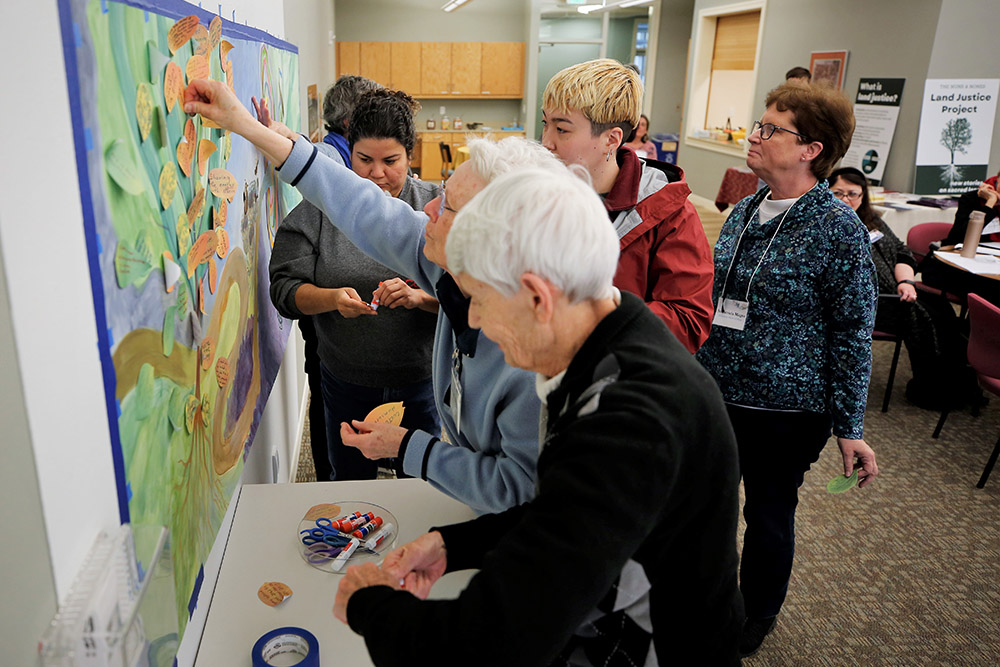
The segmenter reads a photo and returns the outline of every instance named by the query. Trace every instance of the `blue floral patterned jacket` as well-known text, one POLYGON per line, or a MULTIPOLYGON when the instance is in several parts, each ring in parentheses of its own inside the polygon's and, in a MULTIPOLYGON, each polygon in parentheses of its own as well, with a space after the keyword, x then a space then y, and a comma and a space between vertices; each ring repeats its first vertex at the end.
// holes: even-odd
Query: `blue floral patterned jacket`
POLYGON ((717 308, 725 282, 725 298, 744 300, 753 271, 767 250, 750 288, 748 317, 743 331, 714 325, 707 341, 696 356, 716 379, 727 403, 774 409, 805 410, 831 415, 835 436, 861 439, 871 366, 871 338, 874 322, 877 285, 868 232, 853 211, 830 193, 826 181, 821 181, 789 209, 783 221, 780 216, 760 225, 757 208, 769 191, 768 186, 738 203, 724 225, 714 252, 715 274, 713 301, 717 308), (738 254, 726 281, 740 234, 746 226, 738 254))

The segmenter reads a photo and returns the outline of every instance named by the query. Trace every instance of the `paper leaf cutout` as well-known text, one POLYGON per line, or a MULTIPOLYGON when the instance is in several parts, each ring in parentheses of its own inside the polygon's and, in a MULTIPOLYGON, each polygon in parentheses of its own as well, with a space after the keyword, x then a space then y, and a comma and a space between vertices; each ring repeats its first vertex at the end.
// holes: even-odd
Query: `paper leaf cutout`
POLYGON ((186 73, 188 81, 196 79, 208 79, 210 76, 210 71, 208 59, 205 55, 199 55, 195 54, 189 59, 186 66, 186 73))
POLYGON ((217 279, 217 268, 215 262, 212 260, 208 260, 208 269, 209 289, 211 294, 215 294, 217 279))
POLYGON ((134 404, 134 411, 137 420, 142 421, 149 417, 152 411, 155 389, 155 383, 154 370, 152 365, 148 363, 144 363, 141 367, 137 379, 133 398, 134 404))
POLYGON ((190 224, 186 214, 181 213, 178 217, 176 228, 178 243, 178 257, 185 257, 189 252, 191 245, 191 239, 190 224))
POLYGON ((205 314, 204 282, 200 281, 197 283, 198 297, 198 308, 201 313, 205 314))
POLYGON ((166 115, 164 111, 161 107, 156 107, 156 113, 158 120, 158 125, 160 144, 163 148, 167 146, 168 138, 166 115))
POLYGON ((175 165, 171 162, 167 162, 162 168, 159 179, 159 191, 161 203, 164 210, 169 208, 177 189, 177 175, 175 165))
POLYGON ((208 393, 202 396, 201 407, 201 412, 202 422, 206 427, 210 425, 212 412, 210 399, 208 393))
POLYGON ((187 217, 190 224, 197 225, 197 224, 203 213, 205 200, 205 188, 199 188, 192 201, 187 211, 187 217))
POLYGON ((173 260, 172 254, 168 251, 164 251, 162 255, 162 266, 166 292, 172 293, 181 274, 180 266, 173 260))
POLYGON ((117 281, 119 288, 124 288, 131 284, 138 286, 144 282, 153 268, 153 257, 148 243, 143 237, 136 241, 135 246, 131 246, 126 242, 120 241, 116 248, 114 260, 117 281))
POLYGON ((178 429, 184 424, 185 418, 184 408, 185 406, 185 393, 178 387, 174 387, 170 395, 167 414, 169 422, 174 429, 178 429))
POLYGON ((173 349, 175 336, 175 322, 176 306, 169 306, 166 310, 164 316, 162 335, 162 343, 163 355, 169 357, 173 349))
POLYGON ((237 188, 237 182, 232 173, 225 169, 221 168, 216 168, 209 171, 209 188, 213 195, 231 202, 236 194, 237 188))
POLYGON ((222 129, 222 127, 210 119, 202 115, 201 119, 203 128, 212 129, 222 129))
POLYGON ((169 59, 159 48, 156 42, 149 40, 147 45, 149 68, 149 76, 148 80, 153 84, 159 82, 169 59))
POLYGON ((223 162, 228 163, 231 153, 231 131, 226 131, 224 136, 223 145, 223 162))
POLYGON ((225 68, 226 80, 227 84, 230 89, 234 89, 234 77, 232 65, 231 61, 227 61, 227 67, 225 68))
POLYGON ((199 24, 198 16, 190 15, 178 20, 170 29, 168 33, 168 46, 171 54, 176 53, 194 34, 199 24))
POLYGON ((209 25, 208 34, 209 32, 209 45, 211 50, 213 50, 220 45, 222 26, 221 17, 217 16, 212 19, 209 25))
POLYGON ((151 86, 147 83, 138 83, 136 94, 136 116, 141 138, 144 142, 149 134, 152 126, 153 114, 153 103, 151 86))
POLYGON ((192 394, 188 394, 185 404, 185 424, 186 428, 189 433, 193 432, 194 425, 198 410, 200 406, 200 401, 192 394))
POLYGON ((114 140, 105 153, 105 166, 109 175, 116 184, 128 193, 138 195, 145 190, 136 164, 124 140, 119 138, 114 140))
POLYGON ((234 45, 229 42, 225 40, 221 40, 219 45, 220 61, 223 71, 227 70, 226 69, 227 57, 229 52, 234 48, 234 45))
POLYGON ((220 258, 225 259, 228 254, 229 244, 228 234, 225 229, 221 228, 216 229, 217 243, 216 253, 220 258))
POLYGON ((281 603, 293 594, 292 589, 285 584, 280 582, 266 582, 258 589, 258 596, 261 601, 269 607, 273 607, 281 603))
POLYGON ((213 221, 216 228, 221 228, 225 226, 228 213, 228 200, 222 199, 219 206, 218 211, 213 221))
POLYGON ((188 308, 188 291, 186 287, 186 283, 182 282, 178 284, 177 293, 177 305, 179 316, 183 320, 186 315, 188 308))
POLYGON ((184 75, 177 63, 172 61, 167 63, 164 79, 164 98, 167 112, 171 112, 175 104, 179 100, 183 103, 183 93, 185 86, 184 79, 184 75))
MULTIPOLYGON (((192 37, 196 43, 195 48, 195 54, 199 56, 207 56, 210 50, 209 33, 207 29, 202 25, 198 25, 192 37)), ((205 78, 203 77, 194 77, 197 78, 205 78)))
POLYGON ((322 503, 314 506, 309 509, 304 516, 302 520, 314 521, 320 518, 335 519, 339 517, 341 508, 340 505, 329 503, 322 503))
POLYGON ((187 176, 191 176, 192 162, 196 148, 195 142, 196 132, 192 118, 188 118, 185 125, 184 136, 178 144, 176 149, 177 157, 177 161, 183 173, 187 176))
POLYGON ((398 426, 401 422, 405 409, 402 402, 390 402, 379 406, 373 409, 364 419, 365 422, 384 423, 398 426))
POLYGON ((205 337, 202 342, 200 347, 202 355, 201 365, 203 370, 207 370, 210 369, 214 360, 215 348, 215 341, 210 337, 205 337))
POLYGON ((833 494, 846 492, 858 484, 858 469, 855 469, 850 477, 839 475, 830 480, 827 486, 827 492, 833 494))
POLYGON ((229 380, 229 372, 230 372, 228 359, 225 357, 221 357, 217 360, 215 369, 217 383, 220 388, 225 387, 229 380))
POLYGON ((208 159, 217 149, 216 143, 208 139, 201 139, 198 143, 198 154, 199 174, 204 177, 205 173, 205 170, 208 159))
POLYGON ((218 243, 216 231, 208 230, 200 235, 188 253, 187 259, 188 279, 193 276, 198 266, 206 261, 215 253, 218 243))

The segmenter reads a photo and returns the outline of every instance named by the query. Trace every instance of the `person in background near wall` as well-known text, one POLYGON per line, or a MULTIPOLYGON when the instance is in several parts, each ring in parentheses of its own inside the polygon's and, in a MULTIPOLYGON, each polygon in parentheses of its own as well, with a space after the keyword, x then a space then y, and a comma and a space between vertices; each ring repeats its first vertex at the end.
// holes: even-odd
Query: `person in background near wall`
POLYGON ((745 494, 744 515, 746 524, 739 580, 748 617, 739 649, 744 657, 754 654, 772 629, 786 596, 794 555, 794 524, 798 489, 833 431, 842 454, 845 476, 857 469, 861 486, 868 485, 878 473, 875 454, 862 437, 872 359, 871 338, 875 316, 876 280, 868 233, 853 212, 833 196, 824 177, 849 148, 855 125, 851 104, 843 95, 811 84, 786 83, 767 94, 765 112, 748 137, 747 164, 767 185, 738 203, 722 228, 715 250, 715 315, 711 334, 697 356, 721 387, 737 439, 745 494))
POLYGON ((973 211, 982 211, 985 215, 985 224, 982 236, 982 241, 1000 242, 1000 193, 997 192, 999 174, 985 180, 976 191, 970 191, 963 194, 960 198, 953 225, 948 234, 942 241, 942 245, 955 245, 963 242, 970 216, 973 211))
POLYGON ((641 158, 650 158, 655 159, 657 155, 656 146, 650 139, 648 131, 649 119, 645 114, 641 114, 638 125, 630 134, 624 145, 632 149, 641 158))
POLYGON ((806 68, 797 66, 788 71, 785 76, 786 82, 808 84, 811 82, 812 78, 811 72, 806 68))
POLYGON ((906 346, 914 377, 907 384, 906 397, 920 407, 939 409, 964 405, 971 397, 976 385, 965 363, 965 349, 955 312, 946 298, 937 293, 917 290, 914 275, 916 262, 907 246, 897 237, 871 206, 866 178, 860 170, 848 166, 833 172, 829 178, 831 193, 854 210, 869 231, 880 296, 876 311, 875 330, 901 335, 906 346))
MULTIPOLYGON (((402 426, 437 434, 440 429, 431 380, 431 358, 438 301, 391 270, 362 253, 313 205, 303 200, 286 218, 279 228, 270 260, 271 296, 278 312, 294 320, 313 315, 318 335, 322 391, 313 398, 324 405, 331 481, 376 479, 378 465, 341 441, 340 423, 363 418, 374 408, 387 402, 404 402, 402 426), (360 296, 382 291, 377 311, 360 296)), ((363 94, 352 113, 348 131, 353 171, 379 185, 387 195, 403 200, 418 211, 441 193, 438 186, 411 178, 406 174, 416 139, 413 115, 420 105, 403 92, 380 89, 363 94)), ((401 475, 397 461, 386 461, 401 475)))
POLYGON ((712 255, 699 216, 688 198, 690 190, 679 167, 653 160, 641 161, 633 151, 622 148, 625 137, 639 124, 643 87, 637 72, 613 59, 599 59, 567 67, 553 76, 544 90, 542 144, 567 164, 581 164, 590 175, 594 188, 602 198, 622 248, 614 285, 641 297, 690 352, 695 352, 708 336, 711 325, 712 255))
POLYGON ((637 296, 613 288, 619 245, 600 200, 587 183, 560 166, 553 170, 523 169, 492 182, 457 215, 445 252, 459 284, 471 295, 470 322, 501 347, 508 364, 536 372, 538 393, 543 397, 543 426, 536 498, 506 512, 436 529, 388 554, 381 570, 372 563, 348 569, 338 588, 333 613, 364 637, 374 664, 391 667, 430 664, 536 667, 552 665, 600 666, 735 665, 743 615, 736 580, 736 535, 739 477, 735 444, 718 388, 705 371, 637 296), (479 569, 456 600, 424 600, 434 582, 449 570, 479 569))
POLYGON ((351 152, 347 138, 351 116, 358 101, 365 93, 382 88, 381 84, 358 75, 342 75, 324 96, 323 107, 324 124, 328 133, 324 138, 322 144, 316 144, 322 152, 350 169, 352 165, 351 152))

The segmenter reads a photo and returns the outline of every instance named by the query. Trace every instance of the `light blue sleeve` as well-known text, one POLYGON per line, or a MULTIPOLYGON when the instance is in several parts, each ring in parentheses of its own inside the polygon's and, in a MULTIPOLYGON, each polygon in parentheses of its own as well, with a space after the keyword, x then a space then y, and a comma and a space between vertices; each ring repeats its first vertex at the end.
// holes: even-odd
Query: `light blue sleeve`
POLYGON ((408 204, 396 198, 386 196, 378 186, 331 159, 302 136, 295 143, 291 153, 278 171, 282 180, 296 187, 307 200, 325 213, 353 244, 370 257, 416 282, 424 290, 432 294, 437 281, 443 273, 442 269, 428 260, 423 253, 424 233, 427 217, 423 212, 414 211, 408 204))

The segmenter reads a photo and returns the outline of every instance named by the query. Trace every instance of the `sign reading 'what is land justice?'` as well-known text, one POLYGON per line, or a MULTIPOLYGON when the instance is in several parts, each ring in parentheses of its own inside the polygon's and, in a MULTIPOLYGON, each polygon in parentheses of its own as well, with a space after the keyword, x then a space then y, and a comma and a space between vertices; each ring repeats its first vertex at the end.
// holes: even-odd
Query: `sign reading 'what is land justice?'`
POLYGON ((868 179, 877 184, 881 182, 898 117, 901 98, 905 79, 897 78, 861 78, 859 84, 854 109, 856 126, 851 145, 844 158, 843 165, 860 169, 868 179))
POLYGON ((975 189, 988 175, 988 165, 1000 79, 928 79, 925 85, 916 158, 916 175, 914 191, 919 194, 956 194, 975 189))

